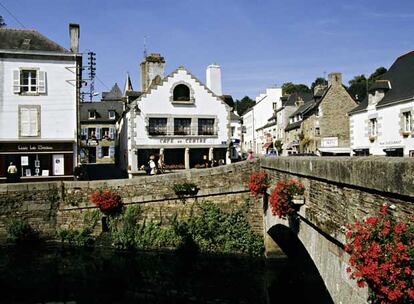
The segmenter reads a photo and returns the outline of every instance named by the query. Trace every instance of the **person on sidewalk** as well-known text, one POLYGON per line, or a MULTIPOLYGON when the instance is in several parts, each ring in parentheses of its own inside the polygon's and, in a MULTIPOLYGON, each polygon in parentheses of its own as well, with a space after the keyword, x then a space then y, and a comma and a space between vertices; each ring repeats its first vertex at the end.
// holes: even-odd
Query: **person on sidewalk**
POLYGON ((248 152, 247 160, 253 160, 254 159, 253 152, 254 151, 250 150, 248 152))
POLYGON ((13 183, 14 183, 18 182, 18 178, 17 173, 18 172, 17 167, 12 163, 14 162, 10 162, 10 163, 7 169, 8 177, 8 182, 13 183))

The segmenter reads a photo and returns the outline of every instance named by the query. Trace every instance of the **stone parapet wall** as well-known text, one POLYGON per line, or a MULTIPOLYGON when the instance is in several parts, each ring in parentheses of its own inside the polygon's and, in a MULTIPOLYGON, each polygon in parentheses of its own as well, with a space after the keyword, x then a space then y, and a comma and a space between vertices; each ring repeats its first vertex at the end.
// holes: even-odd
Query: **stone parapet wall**
MULTIPOLYGON (((262 159, 261 166, 270 176, 275 184, 278 180, 297 179, 305 185, 305 205, 301 207, 299 214, 301 218, 297 235, 319 272, 334 303, 367 303, 367 289, 358 288, 355 281, 349 279, 349 274, 345 271, 348 266, 349 256, 343 249, 345 241, 345 224, 360 221, 369 216, 378 214, 380 206, 385 203, 393 205, 392 211, 395 217, 409 222, 414 214, 414 160, 405 158, 367 157, 291 157, 283 158, 262 159)), ((268 209, 265 219, 265 232, 279 225, 290 226, 287 222, 274 217, 268 209)), ((272 247, 266 245, 268 250, 272 247)))
POLYGON ((342 242, 344 241, 344 226, 357 220, 361 220, 368 216, 377 214, 381 205, 387 203, 395 206, 394 213, 397 218, 408 220, 414 213, 414 161, 406 158, 365 157, 288 157, 286 158, 266 158, 261 160, 261 167, 272 177, 273 181, 293 178, 298 179, 305 185, 305 200, 306 218, 324 232, 342 242))
MULTIPOLYGON (((78 181, 23 184, 0 184, 0 236, 5 234, 5 224, 7 220, 14 217, 27 219, 32 226, 46 236, 54 235, 57 229, 62 228, 80 229, 86 224, 84 220, 86 215, 97 208, 89 200, 89 195, 98 189, 110 189, 118 192, 127 206, 134 204, 140 204, 143 211, 143 216, 149 219, 166 220, 175 214, 186 216, 195 202, 200 205, 206 200, 214 203, 224 210, 231 210, 241 208, 245 202, 250 200, 247 190, 248 179, 252 170, 257 170, 259 166, 259 161, 252 162, 242 162, 230 165, 200 170, 194 169, 175 173, 152 176, 144 176, 132 179, 96 181, 78 181), (200 189, 196 197, 183 200, 177 197, 172 188, 174 183, 193 182, 200 189)), ((260 203, 251 203, 249 207, 247 218, 254 229, 258 234, 263 234, 262 215, 262 208, 260 203)))

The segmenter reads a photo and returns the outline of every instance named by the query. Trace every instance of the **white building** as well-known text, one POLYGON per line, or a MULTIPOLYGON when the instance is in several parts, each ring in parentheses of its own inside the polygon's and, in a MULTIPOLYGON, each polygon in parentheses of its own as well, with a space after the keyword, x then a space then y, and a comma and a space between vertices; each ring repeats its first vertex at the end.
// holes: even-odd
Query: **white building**
POLYGON ((380 80, 375 83, 370 87, 368 97, 357 107, 349 113, 350 121, 351 147, 354 155, 376 155, 399 156, 414 156, 414 50, 397 58, 387 73, 381 76, 380 80))
POLYGON ((77 112, 79 85, 79 77, 82 58, 78 51, 79 25, 70 24, 70 51, 62 47, 34 30, 11 29, 5 28, 0 30, 0 182, 6 180, 7 168, 11 161, 17 166, 20 178, 25 181, 36 180, 69 179, 73 178, 73 169, 77 162, 77 112))
POLYGON ((231 161, 236 161, 241 159, 242 155, 241 146, 242 133, 242 129, 241 118, 234 112, 236 111, 232 111, 230 114, 230 128, 231 144, 232 146, 230 152, 230 157, 231 161))
POLYGON ((222 96, 220 67, 216 65, 210 65, 207 69, 207 82, 211 87, 207 87, 183 67, 179 67, 167 76, 163 77, 164 58, 157 54, 149 54, 141 65, 141 70, 144 75, 142 79, 153 78, 148 89, 143 83, 143 94, 129 104, 129 109, 120 125, 125 138, 121 141, 121 155, 124 154, 126 159, 124 165, 130 177, 138 173, 140 167, 148 162, 150 155, 163 155, 165 165, 171 169, 178 169, 204 167, 214 160, 221 163, 230 163, 229 149, 231 136, 230 131, 230 121, 231 107, 225 102, 232 97, 222 96), (149 75, 145 74, 147 64, 156 65, 151 70, 159 72, 149 75))
POLYGON ((262 135, 264 127, 269 123, 269 118, 271 118, 280 101, 282 94, 282 88, 268 88, 265 93, 260 94, 256 99, 256 104, 247 112, 243 116, 243 127, 245 131, 243 142, 243 152, 247 152, 250 148, 255 154, 263 154, 265 144, 267 144, 268 137, 262 135))

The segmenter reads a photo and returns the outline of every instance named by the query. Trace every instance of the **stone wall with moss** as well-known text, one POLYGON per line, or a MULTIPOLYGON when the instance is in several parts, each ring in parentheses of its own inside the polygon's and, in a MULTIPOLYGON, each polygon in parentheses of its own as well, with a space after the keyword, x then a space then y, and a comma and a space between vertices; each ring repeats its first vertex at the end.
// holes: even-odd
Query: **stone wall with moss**
MULTIPOLYGON (((13 217, 26 219, 31 225, 43 235, 50 236, 60 229, 80 229, 90 225, 94 213, 98 210, 89 200, 90 194, 98 189, 108 189, 118 192, 121 196, 126 206, 140 204, 145 218, 164 221, 176 214, 183 217, 187 216, 195 203, 199 204, 208 201, 218 205, 222 210, 227 211, 238 209, 249 201, 247 219, 257 234, 263 234, 263 213, 260 201, 250 201, 247 185, 251 170, 258 170, 259 162, 254 162, 242 162, 230 165, 200 170, 194 169, 181 172, 154 176, 144 176, 132 179, 96 181, 84 181, 19 184, 0 184, 0 236, 5 234, 5 224, 9 218, 13 217), (183 183, 186 182, 196 184, 199 190, 196 196, 184 199, 177 197, 171 187, 176 183, 183 183)), ((102 214, 99 213, 99 219, 93 231, 97 234, 101 231, 101 222, 102 214)))

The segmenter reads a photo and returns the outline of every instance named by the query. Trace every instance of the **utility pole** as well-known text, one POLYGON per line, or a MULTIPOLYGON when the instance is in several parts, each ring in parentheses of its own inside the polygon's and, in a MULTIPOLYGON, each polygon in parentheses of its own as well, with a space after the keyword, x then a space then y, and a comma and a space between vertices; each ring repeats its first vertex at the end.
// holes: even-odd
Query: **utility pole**
POLYGON ((91 51, 87 53, 88 65, 84 68, 88 70, 88 78, 84 80, 90 81, 89 82, 89 92, 82 92, 81 95, 81 99, 83 103, 85 100, 84 95, 88 95, 89 97, 89 102, 92 102, 95 91, 94 86, 94 82, 96 74, 96 53, 95 53, 91 51))

